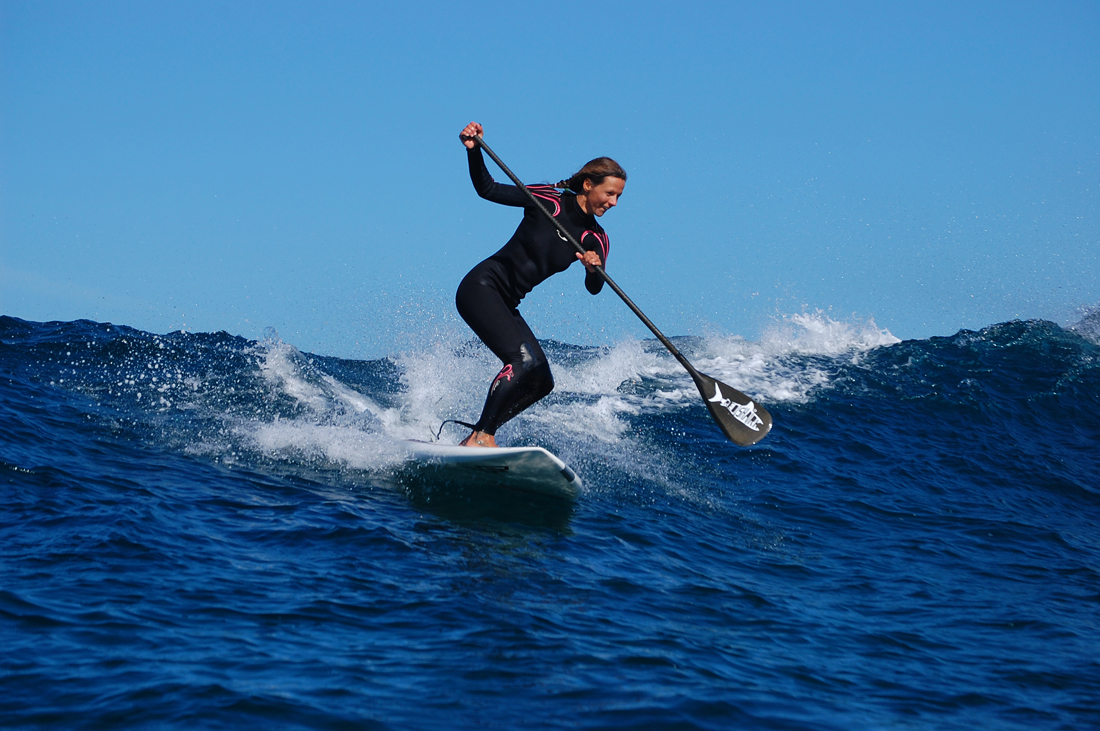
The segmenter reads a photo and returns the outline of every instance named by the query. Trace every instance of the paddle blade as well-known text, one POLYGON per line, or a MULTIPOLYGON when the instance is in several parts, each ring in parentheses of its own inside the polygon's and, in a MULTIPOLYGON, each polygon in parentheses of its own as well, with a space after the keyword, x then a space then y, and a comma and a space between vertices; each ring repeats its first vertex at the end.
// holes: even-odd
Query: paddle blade
POLYGON ((757 443, 768 434, 772 426, 772 417, 766 409, 741 392, 704 374, 694 370, 691 374, 701 395, 712 416, 729 439, 740 446, 747 446, 757 443))

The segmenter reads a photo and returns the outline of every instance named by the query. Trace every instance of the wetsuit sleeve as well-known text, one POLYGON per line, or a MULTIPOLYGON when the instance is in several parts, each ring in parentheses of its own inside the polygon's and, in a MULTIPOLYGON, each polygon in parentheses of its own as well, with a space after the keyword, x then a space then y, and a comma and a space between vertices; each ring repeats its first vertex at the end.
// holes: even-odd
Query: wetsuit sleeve
MULTIPOLYGON (((584 241, 583 245, 586 250, 594 251, 600 255, 603 266, 606 270, 607 261, 607 257, 609 253, 609 243, 605 234, 603 234, 604 240, 600 242, 597 237, 593 235, 588 235, 583 237, 584 241)), ((603 287, 604 283, 603 277, 598 273, 594 271, 589 273, 586 269, 585 286, 589 293, 593 295, 599 294, 603 287)))
POLYGON ((590 294, 596 295, 600 293, 604 284, 603 278, 596 272, 586 272, 585 285, 590 294))
POLYGON ((525 193, 517 187, 498 183, 494 180, 486 167, 481 149, 475 146, 475 148, 468 150, 468 161, 470 174, 473 185, 478 195, 482 198, 499 204, 520 207, 531 205, 529 199, 525 193))

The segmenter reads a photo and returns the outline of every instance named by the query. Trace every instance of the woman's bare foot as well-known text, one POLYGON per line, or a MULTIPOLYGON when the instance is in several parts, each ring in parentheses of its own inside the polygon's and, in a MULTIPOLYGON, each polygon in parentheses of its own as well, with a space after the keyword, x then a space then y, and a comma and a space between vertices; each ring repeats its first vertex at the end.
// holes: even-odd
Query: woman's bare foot
POLYGON ((475 447, 486 447, 493 448, 497 447, 494 436, 483 432, 474 431, 458 445, 460 446, 475 447))

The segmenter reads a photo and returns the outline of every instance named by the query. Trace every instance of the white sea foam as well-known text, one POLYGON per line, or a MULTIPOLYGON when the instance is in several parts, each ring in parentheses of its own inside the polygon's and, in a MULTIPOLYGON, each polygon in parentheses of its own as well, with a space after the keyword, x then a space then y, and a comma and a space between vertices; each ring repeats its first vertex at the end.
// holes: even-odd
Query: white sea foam
POLYGON ((599 395, 613 393, 623 384, 629 382, 639 382, 645 377, 654 377, 663 373, 665 368, 657 354, 647 352, 640 341, 625 341, 612 348, 599 350, 597 356, 568 368, 554 365, 556 388, 575 393, 599 395))
MULTIPOLYGON (((256 346, 260 371, 269 387, 303 407, 303 413, 292 419, 236 422, 232 430, 246 445, 275 458, 321 460, 360 470, 387 469, 402 460, 404 439, 431 439, 445 419, 476 420, 489 384, 500 363, 479 343, 437 340, 422 350, 397 354, 391 359, 399 370, 401 391, 383 397, 362 393, 327 373, 291 345, 272 336, 256 346)), ((503 427, 497 435, 501 444, 543 444, 578 465, 596 458, 640 478, 662 481, 664 459, 651 436, 636 433, 632 426, 636 416, 697 407, 699 395, 686 372, 674 358, 651 342, 625 341, 609 348, 594 348, 551 359, 556 381, 555 393, 503 427)), ((837 321, 818 311, 784 317, 757 343, 734 336, 719 336, 683 341, 685 354, 698 369, 767 404, 810 399, 815 388, 827 387, 838 359, 850 362, 872 348, 900 342, 872 320, 853 323, 837 321)), ((443 440, 455 442, 463 431, 449 426, 443 440)))
POLYGON ((902 342, 887 330, 878 327, 872 317, 862 322, 852 323, 835 320, 819 310, 812 313, 804 313, 787 316, 766 332, 761 344, 773 352, 837 356, 861 353, 876 347, 902 342))
POLYGON ((759 342, 749 342, 740 338, 718 337, 708 339, 706 352, 695 365, 708 374, 765 402, 805 402, 814 390, 828 385, 838 362, 858 363, 863 354, 876 347, 892 345, 901 341, 886 330, 878 327, 873 319, 853 323, 835 320, 821 311, 784 316, 767 330, 759 342))
POLYGON ((260 356, 260 373, 272 387, 295 400, 299 404, 318 414, 325 414, 337 409, 349 409, 355 413, 368 413, 378 417, 383 411, 372 399, 351 389, 327 374, 317 373, 320 383, 313 382, 305 375, 312 368, 307 358, 295 347, 269 335, 254 352, 260 356))
POLYGON ((250 446, 269 456, 296 461, 334 463, 351 469, 368 470, 384 469, 402 463, 405 454, 398 441, 382 433, 374 432, 352 424, 318 424, 299 419, 241 423, 235 427, 236 434, 250 446))
POLYGON ((423 425, 433 425, 433 430, 445 419, 476 420, 490 380, 500 368, 499 361, 484 347, 469 348, 457 341, 437 341, 423 351, 402 353, 393 359, 401 371, 401 384, 406 388, 401 398, 400 418, 386 424, 389 431, 402 439, 408 428, 416 424, 422 431, 416 438, 423 438, 423 425))

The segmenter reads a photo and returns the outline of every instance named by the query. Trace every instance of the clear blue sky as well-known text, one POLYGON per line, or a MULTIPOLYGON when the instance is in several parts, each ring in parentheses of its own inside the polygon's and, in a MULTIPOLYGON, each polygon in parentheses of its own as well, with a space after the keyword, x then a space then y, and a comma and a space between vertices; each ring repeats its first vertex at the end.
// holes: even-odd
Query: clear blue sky
MULTIPOLYGON (((620 205, 601 220, 612 238, 609 272, 667 334, 740 334, 754 340, 778 316, 822 308, 838 319, 871 318, 901 338, 925 337, 1021 317, 1070 321, 1077 307, 1100 304, 1100 3, 667 3, 37 2, 5 0, 0 9, 0 313, 32 320, 92 318, 158 332, 223 330, 256 338, 267 325, 304 350, 353 357, 377 357, 460 328, 452 293, 466 270, 506 242, 519 218, 515 211, 481 201, 472 191, 457 133, 471 119, 486 125, 486 139, 520 176, 532 182, 560 179, 597 154, 615 156, 631 175, 620 205)), ((570 270, 539 287, 522 307, 540 337, 596 344, 647 334, 609 290, 594 300, 583 292, 581 272, 570 270)))

